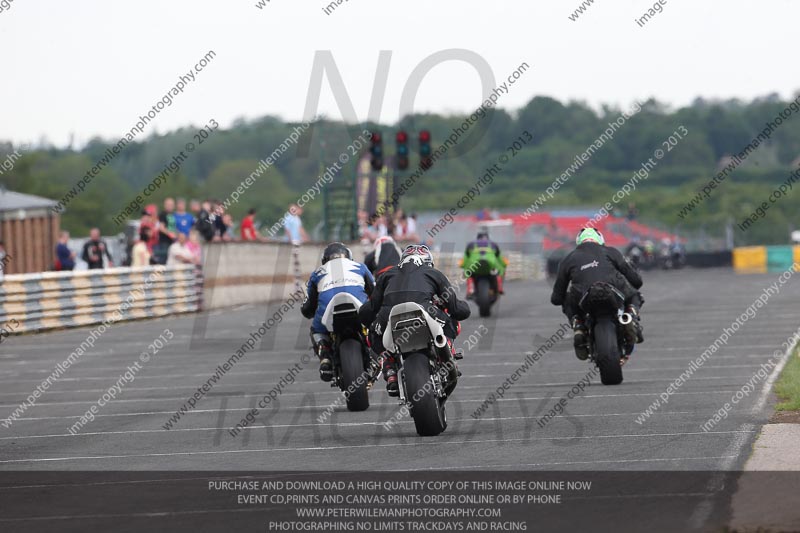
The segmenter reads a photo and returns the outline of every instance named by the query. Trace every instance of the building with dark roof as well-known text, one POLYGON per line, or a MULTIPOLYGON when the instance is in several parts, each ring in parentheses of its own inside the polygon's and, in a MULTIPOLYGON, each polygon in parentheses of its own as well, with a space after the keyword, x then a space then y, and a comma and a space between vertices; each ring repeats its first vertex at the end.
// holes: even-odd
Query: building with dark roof
POLYGON ((4 274, 43 272, 52 269, 54 262, 54 251, 58 238, 60 227, 60 215, 52 209, 58 203, 46 198, 10 191, 0 187, 0 236, 9 259, 4 268, 4 274))

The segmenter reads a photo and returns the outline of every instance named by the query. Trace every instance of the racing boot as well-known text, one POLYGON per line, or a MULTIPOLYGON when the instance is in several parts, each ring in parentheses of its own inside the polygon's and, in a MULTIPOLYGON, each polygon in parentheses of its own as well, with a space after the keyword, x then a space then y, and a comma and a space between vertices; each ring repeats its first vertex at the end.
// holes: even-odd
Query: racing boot
POLYGON ((316 333, 312 335, 312 341, 316 353, 320 361, 319 374, 320 372, 320 379, 325 382, 331 382, 333 378, 332 351, 333 350, 331 341, 329 335, 316 333))
POLYGON ((581 317, 575 316, 572 321, 573 334, 573 342, 576 355, 579 360, 584 361, 588 359, 589 355, 589 347, 588 342, 589 340, 588 331, 581 317))
POLYGON ((387 384, 386 386, 387 394, 391 397, 399 397, 399 387, 396 369, 395 368, 395 358, 391 355, 386 355, 384 361, 383 374, 387 384))
POLYGON ((470 299, 474 298, 475 285, 474 280, 471 276, 466 279, 466 299, 470 299))

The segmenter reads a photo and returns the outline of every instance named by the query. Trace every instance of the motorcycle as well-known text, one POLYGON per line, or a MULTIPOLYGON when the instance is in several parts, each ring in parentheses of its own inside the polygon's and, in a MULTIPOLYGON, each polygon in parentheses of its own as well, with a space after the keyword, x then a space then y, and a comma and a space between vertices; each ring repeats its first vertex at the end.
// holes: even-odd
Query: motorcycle
POLYGON ((339 293, 332 298, 322 318, 322 322, 331 334, 333 345, 333 354, 332 358, 334 375, 330 386, 340 388, 345 394, 347 409, 351 411, 363 411, 369 409, 369 399, 368 392, 380 374, 381 364, 372 358, 368 346, 365 332, 358 318, 358 311, 362 303, 350 293, 339 293))
POLYGON ((660 261, 662 269, 666 270, 683 268, 685 265, 685 255, 678 250, 663 248, 660 252, 660 261))
POLYGON ((635 317, 624 311, 624 295, 612 285, 602 282, 592 284, 580 300, 580 307, 586 315, 585 320, 589 333, 589 355, 600 371, 601 381, 604 385, 617 385, 623 381, 622 362, 632 351, 636 340, 634 329, 630 326, 635 317))
POLYGON ((637 271, 646 270, 650 270, 654 268, 657 262, 653 252, 644 248, 638 246, 634 246, 627 250, 625 254, 625 258, 637 271))
POLYGON ((440 323, 436 320, 418 303, 409 302, 396 305, 391 309, 387 327, 383 334, 383 342, 385 349, 394 354, 399 366, 397 373, 401 405, 408 407, 417 432, 421 436, 435 436, 441 434, 447 427, 445 402, 456 387, 458 372, 450 346, 440 323))
MULTIPOLYGON (((491 317, 491 308, 496 303, 499 298, 500 294, 499 290, 501 281, 498 269, 487 260, 481 259, 465 268, 463 259, 460 264, 464 270, 472 290, 468 290, 468 299, 474 299, 478 307, 480 317, 491 317)), ((508 266, 508 260, 503 258, 505 265, 508 266)))
POLYGON ((637 247, 632 247, 627 253, 625 257, 628 262, 634 269, 638 271, 642 268, 643 260, 643 253, 642 249, 637 247))

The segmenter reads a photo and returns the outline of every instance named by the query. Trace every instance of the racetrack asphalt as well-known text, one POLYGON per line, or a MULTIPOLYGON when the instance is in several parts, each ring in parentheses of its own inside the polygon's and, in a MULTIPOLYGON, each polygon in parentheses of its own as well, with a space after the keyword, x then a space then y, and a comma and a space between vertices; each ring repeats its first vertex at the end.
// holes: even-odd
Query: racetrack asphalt
MULTIPOLYGON (((770 378, 758 380, 754 391, 737 403, 725 419, 706 432, 700 427, 740 390, 798 328, 797 304, 800 282, 792 278, 649 418, 637 424, 637 417, 778 278, 781 273, 738 275, 727 269, 690 270, 645 272, 643 321, 646 339, 624 368, 624 384, 604 387, 595 376, 590 387, 567 403, 564 412, 542 426, 536 423, 593 368, 575 358, 568 337, 551 349, 476 421, 470 414, 519 367, 524 358, 558 330, 563 319, 559 309, 549 304, 550 282, 511 282, 490 319, 479 318, 475 307, 456 344, 463 349, 471 333, 488 330, 459 365, 464 375, 447 405, 449 426, 440 437, 418 438, 410 418, 404 417, 389 431, 383 425, 398 413, 398 401, 386 396, 382 380, 370 393, 371 409, 355 414, 338 405, 324 423, 317 420, 341 393, 319 381, 315 363, 304 364, 303 356, 309 353, 308 324, 296 309, 266 335, 262 344, 237 363, 170 431, 162 426, 277 307, 258 306, 115 325, 29 409, 8 428, 0 427, 0 469, 19 471, 155 470, 160 471, 333 471, 426 470, 687 471, 728 471, 742 469, 756 435, 771 413, 770 378), (96 418, 72 436, 68 430, 166 328, 175 337, 147 362, 116 399, 99 409, 96 418), (228 432, 296 364, 302 369, 252 425, 233 438, 228 432)), ((7 339, 0 352, 0 419, 5 418, 85 339, 91 327, 7 339)), ((711 511, 696 501, 691 520, 701 525, 711 511)))

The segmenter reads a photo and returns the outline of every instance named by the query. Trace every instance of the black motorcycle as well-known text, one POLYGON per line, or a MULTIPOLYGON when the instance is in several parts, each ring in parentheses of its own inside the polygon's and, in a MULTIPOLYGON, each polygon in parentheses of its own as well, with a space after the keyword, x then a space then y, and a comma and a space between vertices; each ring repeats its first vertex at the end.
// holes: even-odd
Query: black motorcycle
POLYGON ((625 253, 625 258, 632 267, 638 271, 645 270, 651 270, 656 266, 657 261, 653 253, 640 246, 630 246, 625 253))
POLYGON ((401 404, 407 406, 414 421, 417 433, 421 436, 437 436, 447 428, 445 402, 456 386, 458 373, 455 362, 441 324, 434 319, 421 305, 414 303, 402 303, 394 306, 390 313, 387 329, 384 333, 383 341, 385 348, 394 354, 399 366, 397 374, 401 404))
POLYGON ((589 333, 589 355, 600 371, 601 381, 604 385, 617 385, 623 381, 622 368, 623 359, 631 353, 636 340, 635 331, 631 326, 634 317, 624 311, 624 295, 612 285, 601 281, 592 285, 586 292, 580 302, 580 307, 586 314, 585 320, 589 333))
POLYGON ((349 411, 363 411, 369 409, 369 399, 368 392, 379 376, 381 367, 380 362, 371 357, 364 330, 358 318, 358 312, 361 302, 349 293, 339 293, 332 298, 321 321, 331 333, 333 344, 333 370, 334 376, 330 386, 340 388, 345 394, 346 404, 349 411))
POLYGON ((686 264, 685 255, 679 250, 667 248, 663 248, 660 252, 660 262, 662 269, 666 270, 683 268, 686 264))

